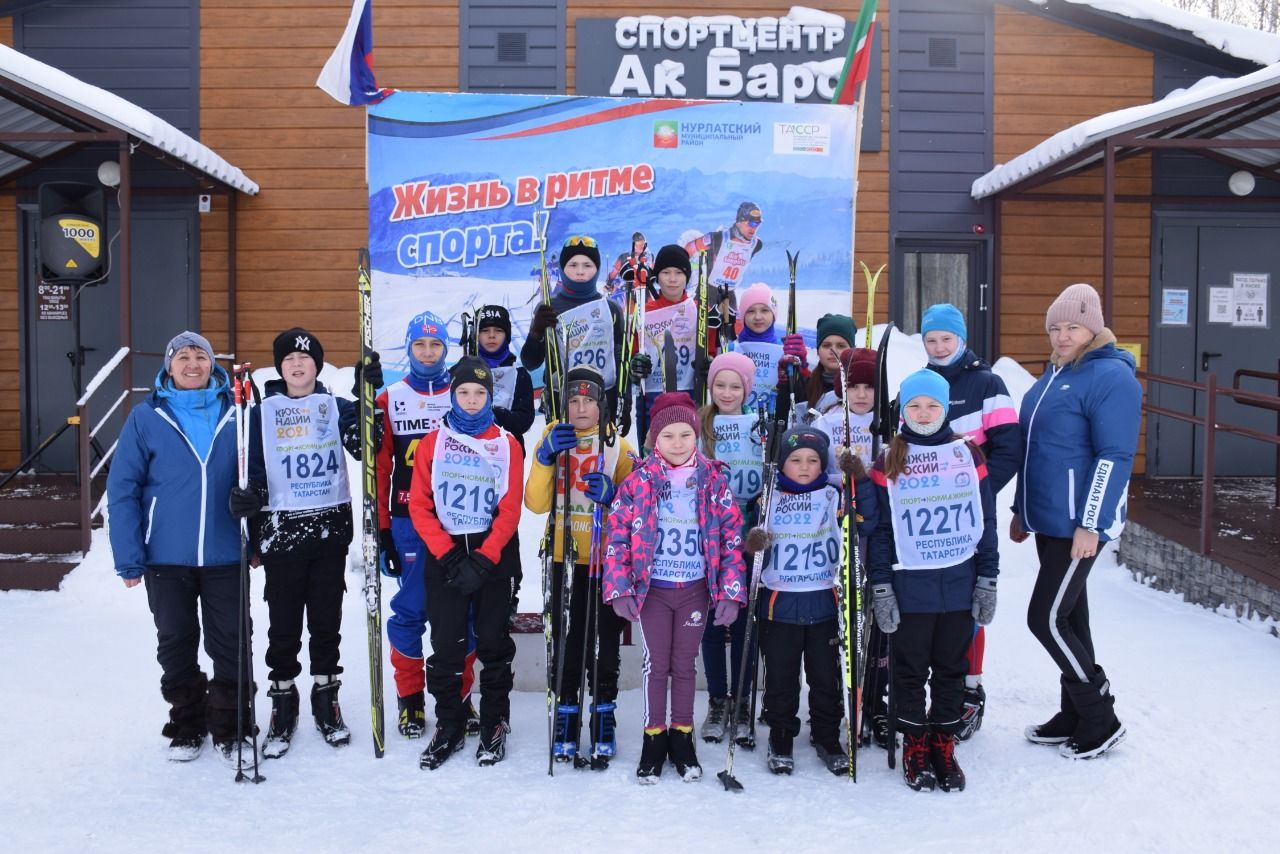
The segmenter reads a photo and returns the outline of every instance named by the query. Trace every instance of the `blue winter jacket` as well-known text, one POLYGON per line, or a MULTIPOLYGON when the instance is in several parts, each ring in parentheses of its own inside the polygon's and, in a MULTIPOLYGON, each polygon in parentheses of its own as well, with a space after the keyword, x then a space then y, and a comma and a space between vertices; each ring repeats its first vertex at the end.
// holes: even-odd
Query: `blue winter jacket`
POLYGON ((1141 422, 1142 390, 1135 376, 1135 361, 1129 353, 1115 348, 1113 334, 1104 328, 1077 364, 1051 365, 1024 397, 1019 417, 1026 451, 1017 483, 1014 508, 1025 530, 1069 540, 1080 527, 1097 532, 1101 542, 1118 537, 1126 519, 1128 485, 1141 422))
MULTIPOLYGON (((978 576, 997 577, 999 570, 999 560, 995 501, 986 467, 979 452, 976 459, 983 516, 983 531, 974 554, 966 560, 953 566, 930 569, 894 568, 898 561, 892 522, 892 512, 884 469, 885 457, 884 452, 872 467, 871 478, 875 483, 879 506, 878 520, 868 542, 868 576, 873 584, 891 583, 902 613, 940 613, 971 610, 972 596, 978 576)), ((914 444, 924 446, 945 445, 956 438, 949 425, 930 437, 921 437, 905 431, 902 435, 914 444)))
POLYGON ((240 556, 240 526, 228 509, 228 497, 237 480, 237 451, 231 390, 225 369, 215 366, 211 381, 218 390, 222 411, 215 428, 207 460, 202 463, 165 398, 163 372, 156 377, 155 390, 146 400, 133 408, 122 430, 107 481, 110 539, 117 574, 124 578, 140 578, 145 567, 157 565, 210 566, 237 564, 240 556))

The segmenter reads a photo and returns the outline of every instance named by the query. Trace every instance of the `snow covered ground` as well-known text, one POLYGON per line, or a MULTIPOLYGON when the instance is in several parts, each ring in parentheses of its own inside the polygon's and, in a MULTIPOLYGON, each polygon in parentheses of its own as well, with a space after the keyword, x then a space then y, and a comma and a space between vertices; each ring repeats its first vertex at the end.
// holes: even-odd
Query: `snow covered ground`
MULTIPOLYGON (((420 843, 435 850, 571 851, 596 846, 622 851, 676 847, 701 852, 761 850, 959 851, 1274 851, 1264 818, 1275 802, 1268 740, 1280 714, 1280 642, 1261 623, 1236 621, 1135 583, 1108 550, 1092 574, 1090 599, 1096 642, 1130 737, 1107 757, 1074 764, 1022 739, 1023 726, 1046 719, 1057 703, 1057 671, 1023 624, 1035 569, 1034 545, 1002 542, 1001 602, 988 636, 985 681, 989 702, 984 728, 957 752, 969 778, 965 793, 912 793, 875 747, 859 753, 859 784, 830 776, 799 738, 795 777, 774 778, 764 770, 763 750, 738 752, 736 770, 747 791, 731 796, 713 777, 724 761, 724 747, 698 746, 707 777, 698 784, 682 784, 669 769, 657 787, 639 787, 633 777, 640 742, 639 692, 626 690, 620 699, 620 755, 609 772, 560 770, 546 777, 546 695, 519 691, 513 698, 513 729, 506 763, 479 769, 468 751, 433 773, 416 767, 423 742, 406 742, 389 729, 386 757, 375 761, 368 730, 365 622, 359 596, 346 597, 343 702, 355 741, 337 752, 304 726, 287 758, 264 763, 262 785, 238 784, 209 749, 189 766, 166 762, 153 628, 142 588, 126 589, 114 575, 106 535, 99 531, 90 554, 56 593, 0 592, 0 780, 0 836, 10 851, 313 851, 402 850, 420 843)), ((522 525, 528 579, 521 609, 540 608, 534 555, 540 516, 522 525)), ((255 666, 261 684, 267 618, 260 573, 254 572, 255 666)), ((902 337, 894 352, 901 369, 925 362, 916 339, 902 337)), ((996 366, 1019 399, 1031 378, 1010 362, 996 366)), ((340 391, 350 386, 350 372, 327 369, 324 379, 340 391)), ((259 691, 259 722, 267 724, 267 702, 259 691)), ((387 673, 388 712, 394 717, 394 691, 387 673)), ((541 659, 517 661, 517 668, 542 668, 541 659)))

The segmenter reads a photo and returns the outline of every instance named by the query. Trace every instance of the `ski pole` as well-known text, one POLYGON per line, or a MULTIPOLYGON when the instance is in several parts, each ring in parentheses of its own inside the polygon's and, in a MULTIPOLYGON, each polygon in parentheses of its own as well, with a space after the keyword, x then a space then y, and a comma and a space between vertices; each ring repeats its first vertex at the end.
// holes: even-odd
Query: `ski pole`
MULTIPOLYGON (((237 722, 237 766, 236 783, 248 780, 256 784, 266 779, 258 772, 258 747, 256 735, 256 708, 252 693, 252 661, 249 607, 248 520, 243 517, 240 521, 240 557, 237 656, 238 668, 236 712, 237 722), (247 679, 249 684, 250 696, 250 711, 253 758, 253 773, 250 777, 244 773, 243 746, 245 736, 244 699, 247 679)), ((237 486, 244 490, 248 484, 248 435, 249 425, 245 410, 248 406, 250 381, 248 377, 251 365, 247 362, 232 367, 237 449, 237 486)))
MULTIPOLYGON (((756 611, 763 567, 764 551, 753 554, 752 571, 748 601, 747 623, 744 634, 743 656, 739 666, 739 692, 745 687, 748 671, 748 664, 752 661, 751 648, 756 631, 757 621, 756 611)), ((717 775, 726 791, 741 792, 744 788, 732 773, 737 744, 736 729, 741 701, 731 704, 728 730, 730 738, 727 750, 725 768, 717 775)), ((766 530, 770 519, 774 477, 776 470, 773 446, 778 437, 776 431, 772 441, 763 442, 765 465, 763 489, 761 499, 762 513, 760 523, 766 530)), ((752 672, 750 715, 752 719, 752 739, 754 743, 755 701, 757 682, 752 672)), ((765 415, 763 403, 760 407, 761 421, 765 415)))

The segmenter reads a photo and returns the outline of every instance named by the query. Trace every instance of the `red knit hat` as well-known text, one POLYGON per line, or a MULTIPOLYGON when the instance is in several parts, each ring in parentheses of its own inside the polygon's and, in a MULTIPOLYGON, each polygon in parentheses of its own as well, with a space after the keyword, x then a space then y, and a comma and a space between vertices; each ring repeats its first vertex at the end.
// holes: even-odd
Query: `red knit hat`
POLYGON ((839 353, 839 358, 846 372, 848 385, 865 384, 874 387, 876 382, 877 352, 868 348, 847 348, 839 353))
POLYGON ((665 392, 656 397, 650 412, 650 422, 648 436, 648 445, 656 447, 656 438, 662 430, 669 425, 682 422, 690 425, 693 429, 696 437, 700 431, 696 410, 692 400, 686 392, 665 392))

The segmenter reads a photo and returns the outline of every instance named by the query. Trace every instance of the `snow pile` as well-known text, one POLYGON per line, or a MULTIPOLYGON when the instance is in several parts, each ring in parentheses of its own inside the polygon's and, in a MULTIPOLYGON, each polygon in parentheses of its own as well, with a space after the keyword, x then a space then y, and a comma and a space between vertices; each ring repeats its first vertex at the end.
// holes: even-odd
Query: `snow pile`
MULTIPOLYGON (((988 633, 985 683, 989 701, 984 727, 957 755, 968 776, 968 789, 960 794, 912 793, 876 747, 860 751, 858 786, 826 773, 802 736, 797 739, 795 777, 772 777, 764 767, 764 750, 738 751, 735 769, 747 792, 731 797, 713 778, 724 762, 724 746, 697 744, 707 777, 698 785, 681 784, 669 770, 655 789, 638 788, 633 776, 640 743, 641 696, 624 690, 619 701, 620 755, 608 772, 546 771, 546 701, 542 691, 515 692, 508 760, 490 770, 474 767, 474 744, 435 773, 417 769, 422 742, 407 742, 394 733, 394 690, 387 666, 388 755, 375 761, 368 729, 365 619, 357 575, 349 576, 344 618, 342 699, 354 737, 351 748, 333 751, 304 720, 288 757, 265 763, 263 785, 237 785, 209 748, 189 766, 167 763, 159 731, 167 710, 159 694, 154 631, 143 588, 125 589, 114 574, 105 531, 97 531, 88 558, 68 576, 60 593, 0 592, 0 731, 8 732, 0 781, 0 828, 13 851, 240 851, 304 847, 310 851, 399 850, 409 838, 440 850, 499 850, 516 845, 522 853, 606 848, 619 851, 694 846, 699 852, 845 849, 852 840, 867 851, 988 849, 993 851, 1060 852, 1066 839, 1082 850, 1224 851, 1265 849, 1260 818, 1273 808, 1273 786, 1266 761, 1239 761, 1236 741, 1280 718, 1280 656, 1269 634, 1135 583, 1111 556, 1101 559, 1090 580, 1090 607, 1099 657, 1111 677, 1130 736, 1109 757, 1075 764, 1022 740, 1022 727, 1047 718, 1058 701, 1058 671, 1025 628, 1024 616, 1037 565, 1033 542, 1015 545, 1003 537, 999 611, 988 633)), ((537 545, 544 518, 527 513, 520 526, 525 579, 521 610, 541 610, 537 545)), ((890 346, 892 383, 926 362, 919 336, 896 335, 890 346)), ((263 686, 267 617, 260 571, 252 574, 256 679, 263 686)), ((1003 358, 994 366, 1018 401, 1033 380, 1019 365, 1003 358)), ((541 638, 522 644, 516 668, 541 673, 541 638)), ((321 378, 340 394, 349 394, 351 369, 326 366, 321 378)), ((1008 528, 1008 495, 999 502, 1001 532, 1008 528)), ((270 713, 259 689, 258 721, 264 728, 270 713)), ((268 367, 254 373, 259 384, 275 374, 268 367)), ((706 695, 698 694, 697 720, 705 713, 706 695)), ((384 603, 396 587, 385 579, 384 603)))
MULTIPOLYGON (((1251 61, 1261 65, 1269 65, 1280 61, 1280 36, 1176 8, 1153 0, 1062 0, 1064 2, 1091 7, 1099 11, 1133 19, 1155 22, 1189 33, 1214 48, 1234 57, 1251 61)), ((1034 5, 1046 6, 1050 0, 1027 0, 1034 5)))
POLYGON ((212 150, 149 111, 108 91, 80 80, 54 67, 38 61, 6 46, 0 44, 0 76, 48 95, 72 108, 98 118, 137 137, 243 192, 254 195, 260 188, 238 168, 226 161, 212 150))

